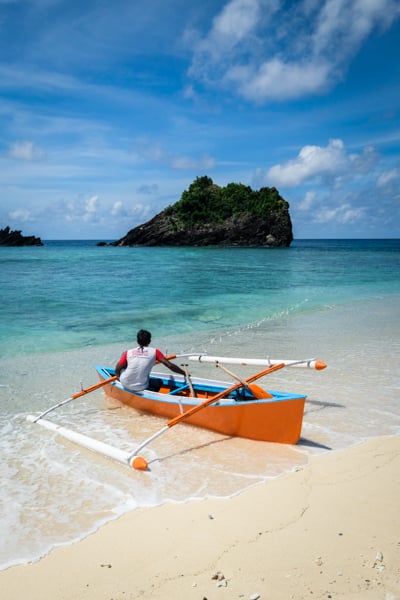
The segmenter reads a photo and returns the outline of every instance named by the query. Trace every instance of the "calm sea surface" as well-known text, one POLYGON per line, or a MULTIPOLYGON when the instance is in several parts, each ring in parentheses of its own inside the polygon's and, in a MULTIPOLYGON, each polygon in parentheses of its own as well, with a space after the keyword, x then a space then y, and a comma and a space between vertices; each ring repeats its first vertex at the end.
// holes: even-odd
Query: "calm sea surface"
MULTIPOLYGON (((289 249, 219 248, 131 248, 97 247, 93 241, 46 242, 43 248, 0 248, 0 443, 1 447, 0 528, 0 568, 40 558, 56 545, 71 543, 128 510, 172 501, 179 502, 212 496, 225 497, 305 464, 311 455, 345 448, 371 437, 400 433, 400 240, 298 240, 289 249), (205 352, 215 355, 296 359, 315 358, 328 362, 327 370, 283 369, 261 381, 265 387, 308 394, 301 442, 294 447, 235 439, 178 424, 141 452, 151 463, 151 472, 137 472, 81 449, 26 420, 27 414, 35 414, 97 382, 95 364, 114 365, 123 350, 133 345, 138 328, 151 329, 154 344, 166 353, 205 352)), ((50 415, 52 420, 128 451, 162 427, 164 421, 108 403, 100 390, 66 405, 50 415)), ((194 375, 227 379, 211 365, 192 364, 189 371, 194 375)), ((250 373, 242 367, 233 369, 241 375, 250 373)))

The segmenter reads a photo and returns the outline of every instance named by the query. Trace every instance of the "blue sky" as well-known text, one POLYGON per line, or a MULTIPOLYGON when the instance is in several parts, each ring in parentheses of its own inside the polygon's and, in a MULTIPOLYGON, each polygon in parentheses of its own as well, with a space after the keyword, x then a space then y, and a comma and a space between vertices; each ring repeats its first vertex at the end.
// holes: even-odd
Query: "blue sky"
POLYGON ((245 0, 188 2, 183 0, 0 0, 0 227, 6 226, 47 239, 117 239, 176 201, 197 176, 208 175, 218 186, 237 181, 255 188, 275 186, 290 205, 295 238, 400 237, 400 0, 245 0))

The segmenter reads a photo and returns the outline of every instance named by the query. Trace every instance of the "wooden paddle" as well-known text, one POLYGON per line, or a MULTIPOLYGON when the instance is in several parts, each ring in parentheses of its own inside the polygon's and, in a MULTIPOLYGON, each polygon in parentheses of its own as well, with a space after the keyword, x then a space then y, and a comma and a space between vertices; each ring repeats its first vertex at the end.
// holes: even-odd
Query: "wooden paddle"
POLYGON ((213 403, 221 399, 230 393, 243 386, 271 373, 285 367, 285 362, 277 365, 274 365, 247 378, 242 382, 236 383, 219 393, 204 401, 172 419, 160 430, 144 441, 129 457, 128 464, 134 468, 140 470, 145 470, 149 467, 147 461, 142 457, 136 454, 155 439, 172 427, 180 422, 213 403))
MULTIPOLYGON (((32 420, 33 423, 35 423, 54 410, 70 402, 75 399, 92 392, 102 387, 107 384, 117 380, 119 378, 115 375, 104 380, 88 388, 81 390, 70 397, 62 401, 51 407, 32 420)), ((179 355, 173 354, 166 357, 169 361, 175 358, 179 355)))
POLYGON ((98 389, 105 385, 114 381, 118 379, 116 375, 115 375, 96 384, 86 389, 82 389, 82 390, 74 394, 70 397, 66 399, 51 407, 42 413, 36 418, 32 421, 35 423, 42 418, 57 408, 66 404, 75 399, 98 389))

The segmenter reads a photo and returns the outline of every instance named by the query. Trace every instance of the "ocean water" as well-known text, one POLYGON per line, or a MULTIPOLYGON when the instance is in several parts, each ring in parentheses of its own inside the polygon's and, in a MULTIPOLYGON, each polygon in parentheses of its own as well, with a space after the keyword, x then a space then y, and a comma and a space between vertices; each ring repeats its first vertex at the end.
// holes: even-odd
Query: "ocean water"
MULTIPOLYGON (((39 248, 0 248, 0 447, 1 451, 0 526, 0 568, 38 559, 57 545, 70 543, 97 529, 101 524, 135 508, 208 497, 227 497, 305 464, 312 455, 346 448, 368 438, 396 434, 400 432, 400 240, 296 240, 290 248, 131 248, 97 247, 94 241, 52 241, 39 248), (166 353, 207 352, 214 355, 295 359, 317 358, 329 364, 324 371, 285 368, 259 381, 267 388, 308 394, 301 440, 295 447, 232 438, 179 424, 147 446, 142 452, 152 467, 149 472, 134 471, 81 448, 26 420, 27 414, 37 414, 97 381, 95 364, 114 365, 123 350, 134 344, 138 328, 152 330, 154 344, 166 353)), ((52 420, 120 448, 131 450, 164 425, 162 420, 115 405, 99 390, 65 405, 50 415, 52 420)), ((190 363, 191 375, 230 379, 211 365, 190 363)), ((233 368, 238 375, 250 375, 248 367, 233 368)))

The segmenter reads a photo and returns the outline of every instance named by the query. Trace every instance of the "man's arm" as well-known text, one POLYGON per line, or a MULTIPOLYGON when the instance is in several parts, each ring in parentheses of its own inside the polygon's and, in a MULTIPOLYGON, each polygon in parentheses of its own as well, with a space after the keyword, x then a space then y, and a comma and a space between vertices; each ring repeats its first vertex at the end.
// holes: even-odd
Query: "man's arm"
POLYGON ((119 378, 122 371, 123 370, 127 367, 127 354, 128 353, 124 352, 121 357, 117 363, 115 367, 115 373, 117 376, 119 378))
POLYGON ((176 373, 181 375, 186 376, 186 374, 184 370, 170 361, 165 357, 163 357, 160 362, 170 369, 172 371, 176 373))

